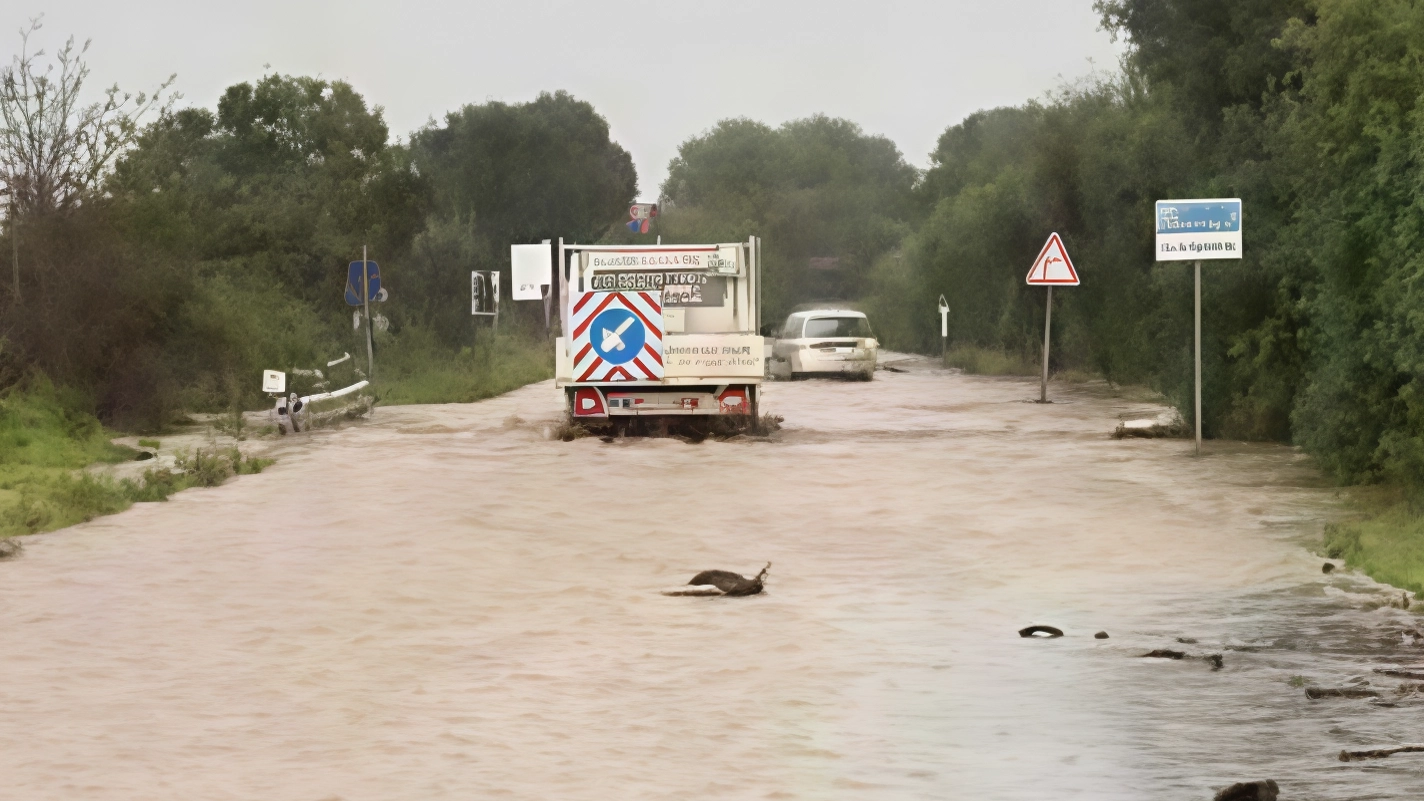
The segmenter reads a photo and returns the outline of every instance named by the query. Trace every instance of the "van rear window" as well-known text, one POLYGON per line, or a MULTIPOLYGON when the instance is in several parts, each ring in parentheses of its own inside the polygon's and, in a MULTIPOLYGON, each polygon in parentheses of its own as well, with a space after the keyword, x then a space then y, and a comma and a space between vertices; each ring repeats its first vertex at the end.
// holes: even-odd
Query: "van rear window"
POLYGON ((871 338, 873 334, 866 318, 858 317, 839 317, 835 318, 813 318, 806 321, 803 338, 831 338, 840 337, 871 338))

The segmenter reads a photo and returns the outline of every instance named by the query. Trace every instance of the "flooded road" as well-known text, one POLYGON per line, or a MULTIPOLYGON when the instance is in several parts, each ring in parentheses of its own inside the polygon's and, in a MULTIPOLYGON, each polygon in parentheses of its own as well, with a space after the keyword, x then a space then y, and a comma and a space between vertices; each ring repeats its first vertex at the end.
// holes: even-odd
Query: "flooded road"
POLYGON ((777 442, 551 441, 544 436, 560 407, 548 383, 475 405, 380 408, 371 423, 284 443, 268 471, 28 541, 25 556, 0 568, 0 797, 22 799, 901 799, 1205 799, 1232 781, 1275 778, 1285 799, 1395 799, 1424 795, 1424 755, 1342 764, 1337 752, 1424 740, 1419 705, 1370 668, 1424 662, 1424 653, 1390 634, 1415 625, 1411 612, 1376 608, 1382 592, 1360 576, 1322 573, 1310 552, 1333 498, 1300 455, 1284 447, 1216 444, 1198 461, 1186 441, 1108 439, 1118 420, 1159 411, 1091 388, 1055 387, 1056 405, 1036 406, 1037 381, 960 376, 919 363, 865 385, 818 381, 770 384, 763 407, 787 419, 777 442), (668 598, 657 593, 709 567, 752 573, 772 561, 767 594, 746 599, 668 598), (1362 700, 1307 700, 1300 685, 1344 686, 1366 679, 1396 707, 1362 700), (1225 665, 1139 658, 1156 647, 1223 656, 1225 665), (1063 639, 1022 640, 1015 631, 1032 623, 1062 627, 1063 639))

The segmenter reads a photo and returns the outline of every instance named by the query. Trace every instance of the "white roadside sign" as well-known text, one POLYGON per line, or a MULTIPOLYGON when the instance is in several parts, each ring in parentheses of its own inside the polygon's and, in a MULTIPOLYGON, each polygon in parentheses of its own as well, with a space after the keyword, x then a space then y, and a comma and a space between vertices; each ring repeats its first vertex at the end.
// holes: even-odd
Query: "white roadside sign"
POLYGON ((534 244, 532 245, 511 245, 511 262, 512 300, 540 300, 552 281, 552 253, 550 244, 534 244))
POLYGON ((1242 201, 1238 198, 1220 199, 1158 200, 1155 206, 1156 228, 1156 261, 1186 261, 1242 258, 1242 201))

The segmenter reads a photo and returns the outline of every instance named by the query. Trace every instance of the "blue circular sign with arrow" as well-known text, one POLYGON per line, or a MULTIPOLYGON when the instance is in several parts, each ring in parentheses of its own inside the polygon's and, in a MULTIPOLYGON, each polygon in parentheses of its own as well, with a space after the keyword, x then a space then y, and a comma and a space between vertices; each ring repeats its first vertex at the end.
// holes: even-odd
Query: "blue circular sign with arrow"
POLYGON ((611 364, 616 365, 629 362, 640 353, 644 346, 647 333, 643 324, 631 311, 621 308, 610 308, 597 315, 593 320, 590 335, 590 343, 598 356, 611 364))

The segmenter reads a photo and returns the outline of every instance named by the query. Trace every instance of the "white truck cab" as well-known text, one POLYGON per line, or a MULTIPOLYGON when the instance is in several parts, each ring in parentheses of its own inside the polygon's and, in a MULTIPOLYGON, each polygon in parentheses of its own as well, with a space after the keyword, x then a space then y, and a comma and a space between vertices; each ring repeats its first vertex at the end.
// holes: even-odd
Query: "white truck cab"
POLYGON ((557 279, 562 335, 556 341, 556 382, 574 419, 665 418, 692 416, 738 416, 755 423, 765 369, 764 339, 760 336, 760 241, 754 237, 745 242, 698 245, 594 246, 558 243, 557 279))

